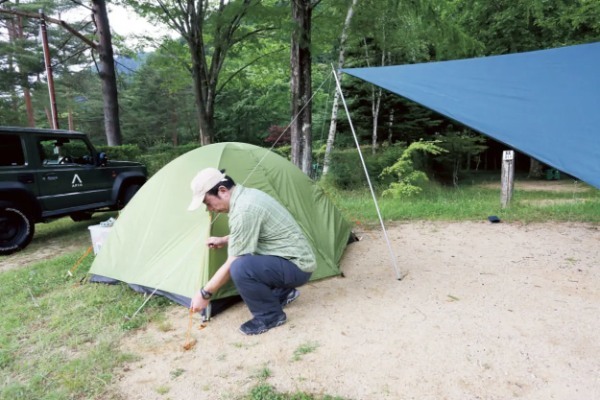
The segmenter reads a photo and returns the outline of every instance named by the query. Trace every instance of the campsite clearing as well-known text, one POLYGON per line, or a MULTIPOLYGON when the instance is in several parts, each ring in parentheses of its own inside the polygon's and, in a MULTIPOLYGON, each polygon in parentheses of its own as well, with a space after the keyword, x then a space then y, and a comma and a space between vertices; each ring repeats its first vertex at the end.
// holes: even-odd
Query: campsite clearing
POLYGON ((394 225, 388 232, 400 265, 410 271, 404 281, 397 281, 380 231, 359 232, 362 240, 349 246, 341 264, 345 276, 311 283, 302 289, 301 298, 287 308, 288 323, 261 336, 245 337, 236 330, 250 315, 242 303, 214 318, 205 329, 198 330, 198 319, 192 334, 198 343, 189 351, 182 351, 188 322, 186 308, 173 308, 167 323, 130 334, 122 349, 140 356, 120 370, 116 389, 127 399, 240 399, 258 382, 266 382, 280 391, 335 395, 350 399, 532 399, 548 398, 570 400, 599 398, 600 394, 600 347, 598 341, 600 298, 600 226, 588 224, 540 223, 535 224, 471 222, 419 222, 394 225))

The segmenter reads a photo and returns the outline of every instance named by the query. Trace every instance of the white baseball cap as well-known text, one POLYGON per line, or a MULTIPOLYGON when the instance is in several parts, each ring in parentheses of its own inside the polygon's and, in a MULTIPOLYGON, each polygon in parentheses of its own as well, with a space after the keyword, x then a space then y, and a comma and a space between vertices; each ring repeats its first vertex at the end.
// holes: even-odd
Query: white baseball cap
POLYGON ((196 175, 191 182, 192 200, 188 208, 188 211, 193 211, 202 206, 206 193, 218 184, 218 183, 226 180, 226 175, 216 168, 205 168, 196 175))

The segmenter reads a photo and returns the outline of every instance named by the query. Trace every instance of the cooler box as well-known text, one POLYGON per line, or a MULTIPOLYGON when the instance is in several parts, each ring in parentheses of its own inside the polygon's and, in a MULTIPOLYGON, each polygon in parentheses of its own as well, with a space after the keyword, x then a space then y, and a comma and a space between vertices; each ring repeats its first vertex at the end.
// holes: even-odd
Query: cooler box
POLYGON ((90 230, 93 249, 95 256, 99 252, 104 242, 105 242, 112 227, 106 226, 97 225, 93 225, 88 227, 89 231, 90 230))

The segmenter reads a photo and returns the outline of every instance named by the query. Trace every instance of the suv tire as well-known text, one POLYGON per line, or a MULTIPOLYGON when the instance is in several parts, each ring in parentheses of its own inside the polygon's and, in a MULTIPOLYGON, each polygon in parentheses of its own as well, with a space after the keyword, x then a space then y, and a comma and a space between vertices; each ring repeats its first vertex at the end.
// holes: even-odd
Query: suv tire
POLYGON ((124 208, 127 204, 128 204, 138 191, 141 187, 141 185, 137 184, 131 184, 125 189, 123 197, 123 201, 122 203, 124 208))
POLYGON ((26 211, 13 203, 3 202, 0 205, 0 255, 7 255, 22 249, 26 247, 31 241, 33 237, 35 229, 35 223, 26 211))

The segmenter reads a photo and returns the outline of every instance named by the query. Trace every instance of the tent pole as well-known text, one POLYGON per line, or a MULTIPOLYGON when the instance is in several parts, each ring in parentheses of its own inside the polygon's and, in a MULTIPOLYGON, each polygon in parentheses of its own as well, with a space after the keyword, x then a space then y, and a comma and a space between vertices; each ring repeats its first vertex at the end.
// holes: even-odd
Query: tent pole
POLYGON ((343 92, 335 69, 332 64, 333 73, 336 82, 336 86, 343 104, 348 120, 349 124, 357 149, 365 174, 374 203, 385 239, 387 244, 393 266, 398 280, 402 280, 406 275, 408 273, 401 273, 398 267, 395 254, 394 253, 386 230, 376 197, 368 172, 360 147, 354 127, 351 118, 343 92))

